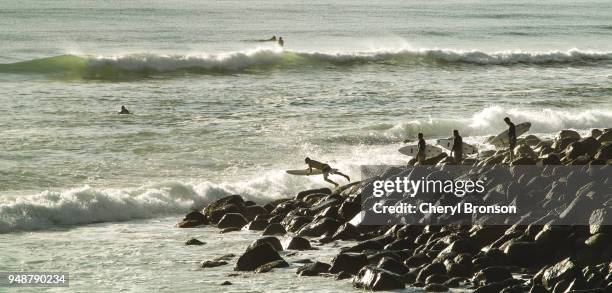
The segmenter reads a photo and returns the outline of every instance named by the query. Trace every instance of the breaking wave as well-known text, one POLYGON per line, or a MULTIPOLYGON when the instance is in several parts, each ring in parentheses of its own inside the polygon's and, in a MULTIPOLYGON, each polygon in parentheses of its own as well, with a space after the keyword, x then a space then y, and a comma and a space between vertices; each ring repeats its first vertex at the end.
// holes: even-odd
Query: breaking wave
POLYGON ((87 79, 120 79, 128 77, 141 77, 159 74, 186 73, 201 74, 224 74, 245 73, 287 68, 326 68, 330 66, 354 66, 362 64, 379 64, 384 66, 388 64, 412 66, 429 65, 445 66, 460 65, 501 66, 524 65, 552 66, 573 64, 578 65, 589 65, 612 64, 612 52, 583 51, 576 49, 565 51, 533 52, 509 51, 499 52, 465 51, 446 49, 426 49, 384 50, 361 52, 333 52, 329 53, 289 51, 281 48, 259 48, 251 50, 212 54, 170 55, 148 53, 113 56, 87 56, 65 55, 0 65, 0 72, 26 74, 30 73, 71 75, 87 79))

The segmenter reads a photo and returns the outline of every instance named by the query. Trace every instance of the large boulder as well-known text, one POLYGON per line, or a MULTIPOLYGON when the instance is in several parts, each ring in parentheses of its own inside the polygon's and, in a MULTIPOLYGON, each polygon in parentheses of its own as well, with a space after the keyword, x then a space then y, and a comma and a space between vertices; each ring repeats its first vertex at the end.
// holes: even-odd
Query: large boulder
POLYGON ((403 275, 409 272, 409 268, 397 260, 389 257, 382 257, 378 263, 377 267, 381 268, 399 275, 403 275))
POLYGON ((284 245, 285 249, 290 250, 313 250, 309 240, 305 238, 299 236, 295 236, 290 238, 285 241, 284 240, 284 245))
POLYGON ((308 225, 302 228, 297 234, 301 236, 314 237, 318 237, 326 234, 335 232, 339 227, 342 224, 335 219, 330 217, 326 217, 315 221, 308 225))
POLYGON ((297 200, 302 200, 307 196, 314 194, 318 194, 329 195, 332 193, 331 189, 327 188, 321 188, 317 189, 314 189, 302 191, 297 194, 295 198, 297 200))
POLYGON ((508 257, 507 259, 514 265, 522 267, 527 267, 536 266, 542 261, 546 259, 542 256, 549 254, 546 251, 546 247, 538 243, 532 242, 528 242, 512 241, 505 247, 504 252, 508 257))
POLYGON ((555 140, 560 140, 570 138, 576 139, 576 140, 580 139, 580 134, 577 132, 573 130, 562 130, 556 135, 555 140))
POLYGON ((559 262, 544 270, 542 277, 542 283, 546 289, 551 291, 554 289, 558 282, 566 280, 571 280, 580 274, 580 269, 578 265, 573 262, 569 257, 559 262))
POLYGON ((268 223, 266 220, 257 219, 259 220, 254 220, 250 222, 245 226, 242 228, 245 230, 255 231, 259 231, 263 230, 267 227, 268 223))
POLYGON ((270 223, 264 230, 262 234, 263 235, 284 235, 287 233, 284 227, 279 223, 270 223))
POLYGON ((358 273, 353 279, 353 285, 357 288, 362 288, 367 290, 376 291, 389 290, 404 289, 405 285, 403 281, 401 276, 379 268, 370 266, 368 266, 361 269, 358 273))
POLYGON ((594 157, 598 150, 601 144, 595 139, 591 137, 588 137, 575 142, 574 142, 567 146, 565 153, 566 153, 566 159, 573 160, 583 155, 587 155, 590 157, 594 157))
POLYGON ((329 272, 333 274, 336 274, 342 271, 346 272, 350 274, 355 274, 364 266, 368 263, 366 255, 359 253, 342 253, 333 258, 331 266, 329 272))
POLYGON ((232 204, 239 208, 244 206, 244 201, 240 195, 232 195, 220 199, 210 204, 203 210, 203 214, 209 218, 210 220, 211 218, 211 214, 213 211, 222 209, 223 207, 228 205, 232 205, 232 204))
POLYGON ((189 228, 196 227, 201 225, 205 225, 209 224, 209 222, 205 215, 197 211, 193 211, 189 213, 183 218, 183 219, 177 226, 180 228, 189 228))
POLYGON ((343 225, 339 227, 335 234, 332 237, 333 240, 357 240, 359 239, 361 234, 358 229, 351 224, 349 223, 344 223, 343 225))
POLYGON ((277 260, 269 262, 259 266, 255 270, 256 273, 263 273, 271 271, 274 268, 282 268, 289 267, 289 265, 286 261, 281 259, 282 260, 277 260))
POLYGON ((475 274, 474 279, 476 283, 486 284, 498 282, 513 278, 509 270, 503 267, 499 266, 493 266, 481 270, 475 274))
POLYGON ((269 236, 265 237, 263 237, 254 241, 248 248, 248 249, 252 249, 262 244, 267 244, 277 251, 281 251, 284 249, 283 248, 279 239, 275 237, 269 236))
POLYGON ((240 229, 241 228, 247 224, 247 220, 242 214, 236 213, 227 213, 222 217, 217 225, 219 229, 232 228, 236 228, 240 229))
POLYGON ((602 133, 597 139, 600 143, 611 142, 612 142, 612 130, 608 130, 602 133))
POLYGON ((265 264, 275 261, 279 260, 283 260, 274 248, 270 245, 266 243, 260 244, 260 245, 250 248, 238 259, 235 267, 234 268, 235 271, 254 271, 259 267, 265 264))
POLYGON ((597 153, 595 155, 595 159, 606 161, 612 159, 612 142, 601 147, 597 153))

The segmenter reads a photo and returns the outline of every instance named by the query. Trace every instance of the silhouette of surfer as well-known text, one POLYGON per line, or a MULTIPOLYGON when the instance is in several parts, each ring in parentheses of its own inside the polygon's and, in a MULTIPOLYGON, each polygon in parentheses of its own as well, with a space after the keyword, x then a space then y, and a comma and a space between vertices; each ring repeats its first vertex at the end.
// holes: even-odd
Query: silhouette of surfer
POLYGON ((277 41, 277 38, 274 34, 270 39, 266 40, 269 41, 277 41))
POLYGON ((417 161, 420 165, 423 164, 424 161, 426 157, 425 151, 426 149, 426 143, 423 137, 423 133, 418 133, 418 151, 416 157, 417 161))
POLYGON ((504 117, 504 122, 509 126, 508 131, 509 146, 510 156, 511 161, 514 160, 514 155, 513 151, 516 145, 517 140, 516 133, 516 128, 515 124, 511 121, 509 117, 504 117))
POLYGON ((121 111, 117 114, 131 114, 129 110, 124 106, 122 104, 121 109, 121 111))
POLYGON ((284 41, 282 37, 279 37, 278 42, 278 44, 282 47, 284 47, 284 41))
POLYGON ((339 175, 345 177, 350 183, 350 177, 340 172, 336 169, 330 168, 332 167, 328 164, 313 160, 308 157, 305 158, 305 163, 308 164, 308 169, 311 174, 314 168, 322 171, 323 173, 324 180, 335 185, 335 187, 336 187, 340 186, 335 182, 329 179, 328 176, 330 174, 334 174, 339 175))
POLYGON ((462 137, 459 135, 459 131, 454 129, 453 133, 454 137, 453 141, 453 145, 451 149, 451 154, 454 158, 457 163, 460 163, 462 159, 462 155, 463 147, 462 137))

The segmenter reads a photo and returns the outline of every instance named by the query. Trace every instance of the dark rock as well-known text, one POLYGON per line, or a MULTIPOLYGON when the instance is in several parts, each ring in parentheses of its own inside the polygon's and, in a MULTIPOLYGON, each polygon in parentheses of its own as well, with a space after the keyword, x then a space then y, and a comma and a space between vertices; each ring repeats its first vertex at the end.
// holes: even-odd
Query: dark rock
POLYGON ((397 260, 392 258, 386 257, 382 257, 378 263, 377 267, 391 272, 399 275, 403 275, 409 272, 409 269, 400 262, 397 260))
POLYGON ((601 147, 594 157, 596 159, 606 161, 612 159, 612 144, 608 144, 601 147))
POLYGON ((453 262, 449 262, 445 264, 448 275, 454 277, 466 277, 470 275, 471 271, 470 267, 468 267, 462 264, 460 264, 453 262))
POLYGON ((331 265, 326 263, 320 262, 319 263, 318 261, 313 263, 302 266, 302 267, 298 268, 296 273, 300 276, 316 276, 323 273, 328 273, 331 266, 331 265))
POLYGON ((289 264, 285 261, 281 259, 282 260, 277 260, 269 262, 258 267, 255 270, 256 273, 263 273, 271 271, 274 268, 282 268, 289 267, 289 264))
POLYGON ((312 194, 322 194, 329 195, 332 193, 331 189, 327 188, 320 188, 318 189, 314 189, 302 191, 297 194, 295 198, 295 199, 299 200, 303 200, 304 198, 305 197, 312 194))
POLYGON ((224 207, 224 206, 232 204, 239 207, 244 205, 244 201, 240 195, 232 195, 220 199, 210 204, 204 209, 203 214, 209 218, 210 218, 210 214, 215 210, 218 210, 224 207))
POLYGON ((357 288, 361 288, 374 291, 404 289, 405 287, 404 283, 399 275, 392 273, 376 267, 368 266, 361 269, 353 279, 353 285, 357 288))
POLYGON ((311 217, 303 216, 299 216, 291 219, 287 226, 287 230, 294 233, 298 231, 308 224, 313 220, 311 217))
POLYGON ((408 267, 415 268, 413 267, 418 267, 422 265, 430 262, 430 258, 424 254, 415 254, 404 261, 404 264, 408 267))
POLYGON ((233 284, 229 281, 225 281, 219 285, 223 286, 231 285, 233 284))
POLYGON ((346 272, 342 271, 337 274, 335 279, 337 280, 341 280, 351 278, 352 276, 352 275, 346 272))
POLYGON ((271 262, 279 260, 283 260, 272 246, 266 243, 263 243, 255 247, 248 249, 244 254, 240 256, 234 268, 235 271, 252 271, 256 269, 260 266, 271 262))
POLYGON ((302 228, 298 233, 298 235, 303 236, 314 237, 318 237, 328 233, 333 233, 338 229, 341 224, 336 220, 332 218, 328 217, 317 220, 310 224, 302 228))
POLYGON ((247 224, 247 220, 242 214, 236 213, 226 213, 220 220, 218 224, 218 228, 220 229, 231 228, 241 228, 245 225, 247 224))
POLYGON ((590 234, 594 234, 606 232, 612 232, 612 226, 606 224, 612 223, 612 210, 608 208, 600 208, 602 209, 597 209, 592 212, 589 219, 590 234))
POLYGON ((361 207, 360 203, 351 201, 344 201, 340 206, 338 210, 338 213, 340 217, 346 221, 350 220, 361 211, 361 207))
POLYGON ((283 251, 283 248, 279 239, 275 237, 271 236, 267 236, 256 240, 247 248, 247 250, 252 249, 262 244, 267 244, 271 246, 274 250, 279 251, 283 251))
POLYGON ((268 213, 268 211, 262 206, 256 205, 253 205, 245 207, 244 211, 244 215, 249 219, 254 219, 259 215, 269 214, 268 213))
POLYGON ((201 268, 209 268, 216 267, 228 264, 228 262, 227 261, 219 260, 210 260, 206 261, 203 261, 200 265, 201 268))
POLYGON ((285 229, 281 224, 277 223, 272 223, 268 225, 263 232, 262 235, 284 235, 287 233, 285 229))
POLYGON ((448 280, 450 278, 446 275, 440 274, 434 274, 429 276, 428 276, 425 281, 425 284, 442 284, 448 280))
POLYGON ((358 240, 361 234, 358 229, 351 224, 350 223, 346 223, 339 227, 337 231, 332 237, 333 240, 358 240))
POLYGON ((192 238, 185 242, 185 245, 204 245, 205 243, 201 241, 197 240, 199 239, 192 238))
POLYGON ((481 270, 475 274, 474 279, 477 282, 484 284, 499 282, 513 278, 509 270, 503 267, 493 266, 494 267, 489 267, 481 270))
POLYGON ((342 253, 333 258, 331 266, 329 272, 333 274, 336 274, 342 271, 346 272, 350 274, 356 274, 361 268, 367 264, 367 259, 366 255, 359 253, 342 253))
POLYGON ((549 257, 542 257, 547 254, 548 254, 544 246, 540 244, 532 242, 523 242, 513 241, 505 248, 504 252, 508 257, 509 261, 514 265, 522 267, 532 267, 536 266, 541 263, 541 260, 545 260, 549 257))
POLYGON ((449 288, 447 286, 440 284, 435 283, 431 283, 431 284, 426 285, 424 289, 428 292, 445 292, 449 291, 449 288))
POLYGON ((205 215, 197 211, 193 211, 189 213, 188 213, 178 225, 179 228, 189 228, 196 227, 201 225, 205 225, 210 224, 208 220, 205 215))
POLYGON ((290 238, 285 241, 285 249, 290 250, 313 250, 309 240, 305 238, 299 236, 295 236, 290 238))
POLYGON ((362 252, 366 250, 382 250, 385 246, 380 242, 376 240, 372 239, 369 240, 363 241, 351 247, 342 249, 343 252, 362 252))
POLYGON ((543 272, 542 283, 547 290, 553 290, 557 283, 563 280, 570 280, 574 278, 580 274, 580 269, 570 258, 566 258, 550 267, 543 272))
POLYGON ((430 276, 435 274, 439 274, 444 275, 447 273, 445 267, 442 263, 432 263, 428 265, 427 265, 422 269, 420 271, 417 277, 417 281, 420 282, 425 282, 426 278, 430 276))
POLYGON ((265 229, 267 227, 268 223, 267 221, 263 220, 254 220, 250 222, 247 225, 242 228, 245 230, 256 231, 260 231, 265 229))

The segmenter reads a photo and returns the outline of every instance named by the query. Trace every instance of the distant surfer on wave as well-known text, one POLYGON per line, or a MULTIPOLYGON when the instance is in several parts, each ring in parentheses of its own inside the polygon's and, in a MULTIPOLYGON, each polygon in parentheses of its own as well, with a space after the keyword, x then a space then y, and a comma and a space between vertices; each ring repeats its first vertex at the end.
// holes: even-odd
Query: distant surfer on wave
POLYGON ((279 37, 278 42, 278 44, 282 47, 284 47, 284 41, 282 37, 279 37))
POLYGON ((308 170, 311 174, 314 168, 322 171, 323 173, 324 180, 335 185, 337 187, 340 185, 329 179, 328 176, 330 174, 334 174, 339 175, 345 177, 350 183, 350 177, 340 172, 336 169, 330 168, 332 167, 328 164, 313 160, 308 157, 305 158, 305 163, 308 164, 308 170))
POLYGON ((513 151, 516 145, 517 140, 516 133, 516 128, 515 124, 511 121, 509 117, 504 117, 504 122, 509 126, 508 131, 509 146, 510 156, 511 162, 514 158, 514 156, 513 151))
POLYGON ((122 104, 121 109, 121 111, 117 114, 131 114, 129 110, 124 106, 122 104))
POLYGON ((274 34, 270 39, 266 40, 269 41, 277 41, 277 38, 274 34))

